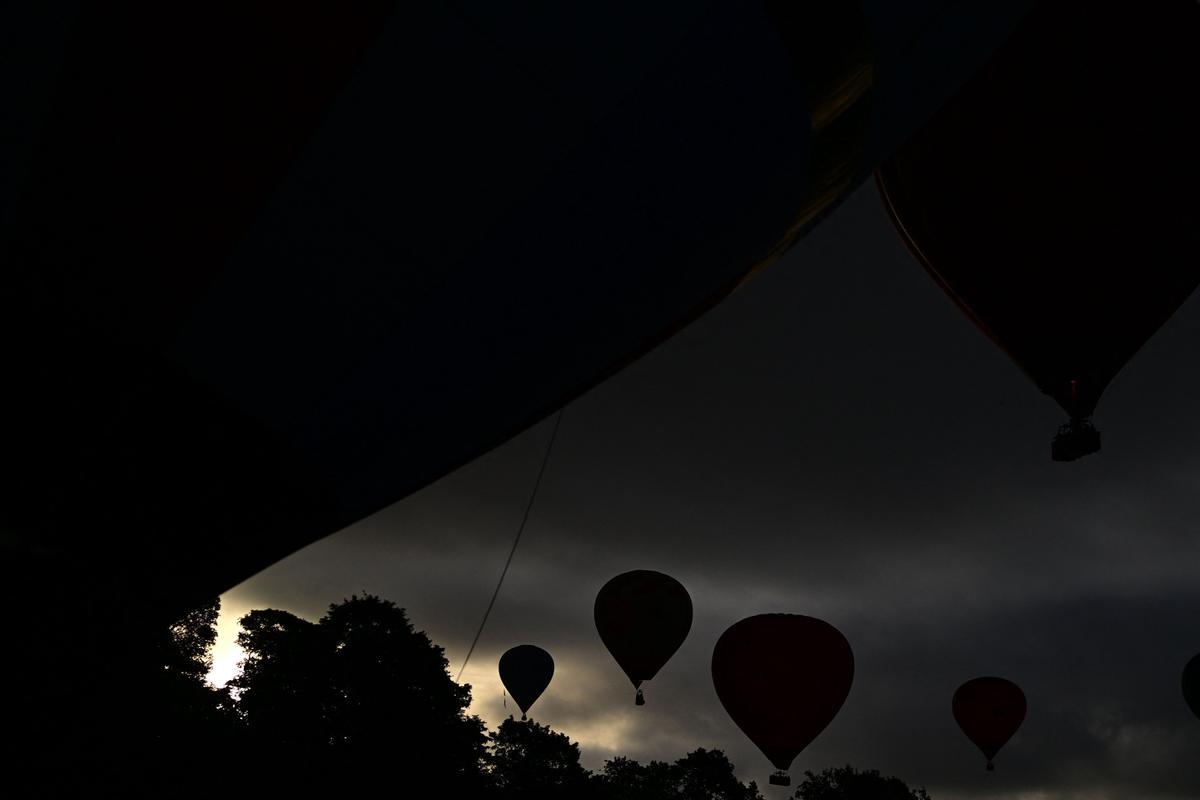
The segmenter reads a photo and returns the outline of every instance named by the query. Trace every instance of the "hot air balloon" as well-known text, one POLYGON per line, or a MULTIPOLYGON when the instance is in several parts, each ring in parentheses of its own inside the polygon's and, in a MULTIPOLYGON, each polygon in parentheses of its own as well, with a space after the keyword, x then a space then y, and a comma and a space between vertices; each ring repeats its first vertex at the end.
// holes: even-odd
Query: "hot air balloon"
POLYGON ((854 655, 845 637, 829 623, 808 616, 788 614, 762 614, 741 620, 723 633, 712 652, 712 679, 720 701, 738 726, 778 770, 768 778, 771 784, 790 786, 790 778, 786 773, 796 756, 814 740, 836 716, 849 694, 854 674, 854 655))
POLYGON ((1023 722, 1026 712, 1026 700, 1022 691, 1015 683, 999 677, 979 677, 966 682, 956 690, 952 702, 953 715, 959 726, 967 736, 983 753, 987 759, 986 770, 991 771, 995 770, 992 761, 998 752, 1012 737, 1023 722))
MULTIPOLYGON (((6 113, 0 139, 0 314, 10 424, 4 430, 5 508, 26 563, 62 552, 118 586, 151 580, 163 622, 321 537, 376 512, 517 434, 633 360, 718 302, 754 269, 798 239, 932 113, 1014 28, 1030 0, 979 0, 968 8, 931 0, 895 4, 691 2, 503 5, 487 0, 409 6, 390 0, 316 4, 254 2, 193 7, 139 0, 115 7, 64 0, 0 4, 0 90, 6 113), (175 519, 171 537, 158 536, 163 518, 175 519)), ((44 574, 70 568, 59 559, 44 574)))
POLYGON ((607 582, 598 593, 594 606, 595 625, 603 643, 636 688, 635 704, 644 705, 642 683, 653 678, 679 648, 689 633, 693 616, 691 598, 683 585, 672 577, 656 571, 637 570, 619 574, 607 582))
POLYGON ((1200 719, 1200 653, 1190 660, 1183 670, 1182 679, 1182 689, 1185 701, 1196 716, 1200 719))
MULTIPOLYGON (((141 586, 140 628, 148 633, 311 542, 372 514, 501 444, 626 365, 711 308, 752 272, 805 234, 950 95, 1012 31, 1032 0, 746 3, 739 0, 587 3, 397 2, 89 3, 41 0, 0 6, 0 361, 4 363, 2 597, 14 606, 52 582, 63 590, 28 610, 14 636, 41 644, 12 666, 25 695, 7 716, 22 735, 16 759, 33 777, 49 769, 67 724, 103 718, 107 694, 63 695, 64 659, 80 635, 101 636, 109 622, 74 613, 93 599, 141 586)), ((121 674, 121 647, 75 670, 121 674)), ((99 744, 129 740, 79 734, 99 744)), ((92 765, 120 762, 97 751, 92 765)))
POLYGON ((1192 103, 1200 77, 1200 4, 1187 0, 1140 5, 1136 8, 1075 0, 1041 2, 987 66, 876 173, 887 208, 911 251, 967 316, 1065 410, 1070 417, 1053 441, 1052 458, 1070 461, 1100 449, 1100 435, 1090 421, 1102 393, 1123 366, 1200 283, 1200 232, 1195 223, 1195 205, 1178 191, 1196 184, 1194 148, 1200 137, 1200 121, 1192 103))
POLYGON ((509 649, 500 658, 498 668, 502 683, 521 709, 523 721, 526 717, 526 713, 549 685, 554 673, 554 661, 550 654, 543 649, 534 645, 524 644, 509 649))

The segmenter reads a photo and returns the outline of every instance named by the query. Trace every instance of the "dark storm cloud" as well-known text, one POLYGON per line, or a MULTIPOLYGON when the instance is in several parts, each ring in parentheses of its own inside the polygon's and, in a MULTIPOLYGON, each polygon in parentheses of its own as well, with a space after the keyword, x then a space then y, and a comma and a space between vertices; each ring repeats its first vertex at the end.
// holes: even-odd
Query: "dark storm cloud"
MULTIPOLYGON (((857 681, 842 714, 796 763, 797 770, 847 762, 888 771, 930 787, 938 798, 1194 797, 1200 788, 1188 757, 1200 748, 1200 727, 1179 698, 1178 670, 1200 646, 1197 517, 1200 479, 1195 412, 1200 391, 1190 355, 1200 333, 1200 306, 1189 302, 1117 379, 1099 409, 1105 452, 1073 464, 1050 463, 1048 444, 1062 413, 959 313, 909 257, 891 230, 870 186, 784 259, 695 325, 568 408, 533 516, 498 604, 464 678, 475 685, 476 710, 494 724, 504 715, 495 661, 508 646, 528 641, 550 649, 559 667, 534 716, 580 739, 592 766, 614 753, 669 759, 698 746, 726 748, 745 775, 763 781, 769 766, 723 714, 707 676, 712 645, 725 627, 747 614, 783 610, 826 618, 845 632, 856 650, 857 681), (633 568, 661 569, 687 584, 697 608, 692 636, 648 690, 648 706, 633 708, 631 687, 599 644, 590 620, 594 593, 614 573, 633 568), (1030 699, 1030 716, 990 776, 949 715, 949 698, 958 683, 980 674, 1003 674, 1021 683, 1030 699)), ((280 563, 227 595, 233 609, 276 605, 316 618, 328 603, 362 588, 395 599, 443 646, 456 673, 506 554, 550 430, 547 422, 411 498, 280 563)))

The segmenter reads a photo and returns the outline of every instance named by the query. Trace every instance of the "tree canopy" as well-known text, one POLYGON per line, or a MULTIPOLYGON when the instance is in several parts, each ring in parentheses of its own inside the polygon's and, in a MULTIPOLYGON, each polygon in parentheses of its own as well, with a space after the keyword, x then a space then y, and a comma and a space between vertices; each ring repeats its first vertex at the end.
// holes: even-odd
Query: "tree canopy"
POLYGON ((135 673, 150 685, 134 689, 147 690, 141 696, 150 701, 142 716, 147 734, 140 744, 138 757, 144 762, 141 772, 162 796, 199 796, 214 793, 217 781, 211 766, 223 749, 232 743, 238 723, 234 700, 228 690, 215 688, 207 684, 205 678, 211 666, 211 651, 216 639, 216 624, 220 607, 219 599, 214 598, 164 629, 156 630, 149 649, 153 660, 148 669, 135 673))
POLYGON ((604 797, 613 800, 656 800, 661 797, 670 800, 763 800, 755 783, 742 784, 734 774, 734 766, 722 751, 700 748, 671 763, 652 761, 644 765, 623 756, 607 761, 598 778, 604 789, 604 797))
POLYGON ((489 785, 497 798, 540 800, 544 798, 573 797, 583 798, 594 794, 591 776, 580 764, 580 751, 578 745, 563 734, 532 721, 519 721, 509 717, 488 738, 488 751, 485 761, 489 785))
POLYGON ((793 797, 797 800, 932 800, 923 788, 913 790, 897 777, 885 777, 875 770, 859 771, 848 765, 843 767, 829 768, 817 774, 806 770, 804 779, 793 797))
MULTIPOLYGON (((316 623, 279 609, 254 610, 242 618, 238 643, 245 652, 241 674, 220 691, 206 684, 220 604, 213 600, 159 633, 149 674, 158 705, 153 748, 146 754, 156 762, 154 796, 212 796, 216 780, 231 782, 243 793, 256 792, 271 796, 337 794, 378 786, 390 787, 402 796, 471 797, 488 800, 765 800, 754 782, 741 783, 729 758, 721 750, 699 748, 672 762, 614 757, 593 773, 581 764, 579 745, 565 734, 533 721, 505 720, 490 733, 478 717, 468 714, 472 688, 452 681, 443 649, 413 626, 403 608, 365 592, 331 605, 316 623)), ((930 800, 924 790, 910 790, 901 780, 844 767, 809 774, 793 796, 799 800, 930 800)))
POLYGON ((242 675, 230 682, 237 693, 245 735, 256 749, 292 759, 300 753, 325 774, 338 774, 336 785, 343 790, 350 784, 373 785, 381 779, 393 784, 400 775, 409 783, 437 775, 445 790, 465 791, 478 788, 485 741, 483 722, 465 712, 471 701, 470 687, 457 685, 449 676, 444 651, 411 625, 404 610, 381 598, 366 593, 332 605, 316 624, 279 610, 254 611, 243 618, 238 643, 246 653, 242 675))

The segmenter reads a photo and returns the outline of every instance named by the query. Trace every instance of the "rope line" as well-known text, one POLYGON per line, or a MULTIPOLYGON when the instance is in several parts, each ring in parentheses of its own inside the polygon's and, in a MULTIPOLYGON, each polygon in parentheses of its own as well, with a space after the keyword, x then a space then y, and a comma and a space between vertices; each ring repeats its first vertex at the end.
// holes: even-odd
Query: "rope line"
POLYGON ((511 548, 498 581, 467 654, 455 680, 459 681, 477 645, 500 591, 533 508, 565 410, 565 406, 558 413, 527 504, 511 548))

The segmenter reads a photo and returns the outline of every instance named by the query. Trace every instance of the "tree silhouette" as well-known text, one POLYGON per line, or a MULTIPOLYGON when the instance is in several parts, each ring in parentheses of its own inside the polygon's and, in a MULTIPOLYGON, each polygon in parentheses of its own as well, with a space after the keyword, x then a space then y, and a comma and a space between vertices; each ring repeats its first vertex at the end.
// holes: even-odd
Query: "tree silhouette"
POLYGON ((214 598, 203 605, 193 609, 167 628, 158 642, 162 665, 165 669, 197 679, 203 679, 211 666, 211 649, 216 639, 216 625, 220 608, 220 598, 214 598))
MULTIPOLYGON (((442 648, 414 629, 402 608, 368 593, 332 605, 316 624, 279 610, 255 611, 243 618, 238 643, 246 653, 242 675, 230 682, 236 693, 254 765, 251 771, 260 777, 269 763, 300 765, 285 778, 310 794, 318 783, 342 793, 359 786, 432 787, 447 797, 478 790, 483 782, 480 767, 484 754, 484 723, 464 712, 470 703, 470 688, 452 682, 442 648)), ((285 788, 278 774, 265 771, 275 777, 248 782, 273 793, 285 788)))
POLYGON ((596 795, 590 773, 581 766, 579 747, 565 735, 533 721, 518 721, 509 716, 495 732, 489 734, 486 761, 490 789, 495 797, 503 799, 549 800, 553 798, 583 798, 596 795))
POLYGON ((237 704, 252 746, 272 749, 295 748, 324 748, 331 740, 326 711, 337 701, 336 690, 331 679, 327 648, 317 625, 284 611, 268 609, 252 611, 240 620, 242 631, 236 639, 245 654, 241 674, 227 684, 237 693, 237 704))
POLYGON ((900 779, 893 777, 884 777, 876 770, 859 771, 848 765, 843 767, 827 769, 818 774, 806 771, 804 780, 793 796, 798 800, 932 800, 923 788, 912 790, 900 779))
POLYGON ((212 665, 211 651, 216 639, 216 627, 220 606, 219 597, 192 610, 162 633, 155 643, 156 662, 154 672, 158 680, 159 708, 166 713, 161 717, 165 727, 158 729, 159 735, 199 734, 210 737, 235 723, 236 719, 232 699, 227 691, 215 689, 207 684, 206 677, 212 665))
POLYGON ((200 796, 216 792, 217 779, 211 765, 233 740, 238 722, 233 700, 227 690, 213 688, 206 683, 206 675, 211 666, 211 650, 216 638, 216 624, 220 606, 219 599, 213 599, 165 628, 157 630, 149 648, 153 661, 141 674, 147 683, 136 690, 148 692, 146 738, 129 760, 140 762, 137 773, 146 792, 163 796, 200 796))
MULTIPOLYGON (((127 764, 114 764, 114 772, 137 776, 138 786, 121 786, 124 796, 208 797, 219 792, 221 783, 232 784, 240 795, 289 796, 341 795, 380 788, 403 797, 465 797, 492 800, 764 800, 755 783, 742 784, 723 751, 700 748, 673 762, 613 758, 595 775, 581 766, 579 745, 545 725, 509 718, 487 736, 480 718, 467 715, 472 692, 451 680, 442 648, 413 627, 402 607, 367 593, 332 605, 315 624, 281 609, 254 610, 242 618, 238 643, 245 652, 241 675, 220 691, 206 684, 220 601, 199 606, 172 625, 160 627, 137 657, 141 665, 131 679, 149 688, 148 744, 130 749, 127 764)), ((910 790, 901 780, 847 767, 809 773, 794 795, 795 800, 931 800, 923 789, 910 790)))
POLYGON ((762 800, 754 782, 744 786, 734 775, 734 766, 722 751, 700 749, 691 752, 673 764, 679 787, 678 797, 682 800, 762 800))
POLYGON ((722 751, 699 748, 671 764, 654 760, 644 765, 623 756, 607 761, 598 779, 606 799, 617 800, 731 800, 763 800, 755 783, 744 785, 735 777, 733 765, 722 751))
POLYGON ((670 798, 676 796, 678 787, 672 764, 659 761, 651 761, 643 766, 637 761, 622 756, 606 761, 598 779, 603 789, 603 796, 608 800, 650 800, 650 798, 670 798))

